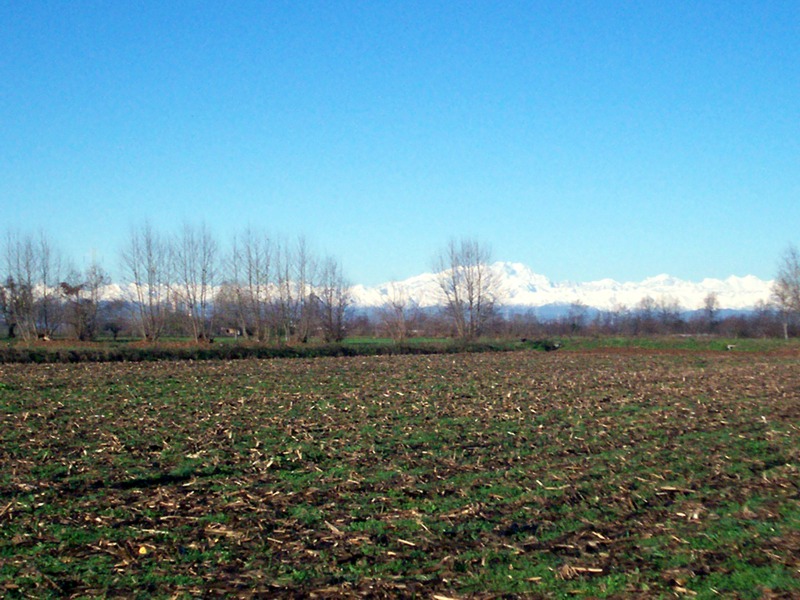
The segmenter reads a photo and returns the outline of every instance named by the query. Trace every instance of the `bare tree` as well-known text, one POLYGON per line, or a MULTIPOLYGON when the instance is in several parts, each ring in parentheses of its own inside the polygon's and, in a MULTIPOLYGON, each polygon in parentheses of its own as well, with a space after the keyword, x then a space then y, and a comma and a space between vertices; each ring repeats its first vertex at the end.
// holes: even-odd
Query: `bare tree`
POLYGON ((681 307, 679 302, 670 296, 666 295, 662 295, 657 302, 659 322, 663 333, 678 332, 681 328, 682 323, 681 316, 681 307))
POLYGON ((576 300, 571 303, 566 318, 569 331, 571 334, 575 334, 583 330, 586 325, 587 317, 589 308, 585 303, 580 300, 576 300))
POLYGON ((65 320, 71 326, 74 336, 83 341, 94 339, 100 328, 99 312, 101 304, 103 288, 110 283, 110 278, 96 261, 93 261, 83 273, 71 272, 66 281, 61 281, 60 288, 62 295, 66 301, 65 312, 65 320))
POLYGON ((0 292, 0 301, 2 305, 3 315, 9 330, 9 337, 19 337, 25 340, 35 339, 37 334, 36 328, 34 288, 35 284, 36 260, 33 243, 31 237, 21 238, 19 234, 8 232, 6 238, 5 251, 4 255, 6 272, 0 292))
POLYGON ((328 257, 323 264, 317 296, 319 300, 323 332, 327 342, 344 340, 346 334, 345 319, 347 309, 351 302, 350 285, 343 275, 341 264, 334 258, 328 257))
POLYGON ((236 320, 237 326, 245 337, 251 334, 261 341, 266 341, 270 336, 273 307, 273 287, 272 283, 273 251, 271 240, 266 235, 247 229, 243 235, 234 237, 232 253, 229 259, 229 271, 233 280, 229 282, 236 310, 236 320))
POLYGON ((277 244, 275 258, 275 284, 277 289, 276 308, 276 332, 281 340, 288 342, 294 331, 297 309, 293 291, 291 267, 292 261, 291 253, 287 241, 277 244))
POLYGON ((609 328, 609 332, 622 332, 628 334, 633 333, 636 324, 631 311, 624 303, 617 302, 615 301, 611 308, 611 320, 609 328))
POLYGON ((380 311, 380 317, 383 327, 392 339, 396 341, 403 341, 408 337, 409 303, 409 299, 406 289, 401 285, 393 282, 388 285, 388 296, 386 302, 380 311))
POLYGON ((779 329, 785 336, 788 332, 783 329, 783 323, 779 323, 780 319, 776 315, 775 307, 769 302, 764 300, 760 300, 756 302, 752 316, 752 322, 755 336, 764 337, 770 336, 777 337, 779 329))
POLYGON ((703 308, 703 317, 706 331, 709 333, 713 333, 717 326, 717 316, 720 306, 718 295, 716 292, 711 292, 704 297, 703 308))
POLYGON ((130 312, 127 307, 125 299, 119 298, 104 301, 103 309, 100 313, 102 330, 112 334, 114 341, 116 341, 121 333, 133 332, 130 320, 130 312))
POLYGON ((317 299, 314 293, 317 273, 317 262, 310 250, 305 238, 300 237, 292 247, 286 242, 279 245, 276 252, 276 274, 275 285, 278 291, 277 303, 279 328, 285 340, 293 340, 306 343, 313 332, 318 311, 317 299))
POLYGON ((786 340, 789 336, 789 322, 800 313, 800 254, 796 246, 791 245, 784 252, 780 260, 777 275, 772 287, 772 295, 783 318, 783 333, 786 340))
POLYGON ((458 337, 468 340, 477 338, 492 315, 499 295, 499 281, 492 271, 489 264, 491 256, 489 248, 480 244, 477 240, 464 238, 458 241, 452 239, 434 260, 434 267, 438 274, 438 282, 446 303, 445 309, 458 337))
POLYGON ((204 223, 199 227, 184 224, 181 234, 175 238, 171 255, 174 261, 175 284, 174 299, 187 314, 195 341, 211 339, 213 324, 213 294, 219 273, 218 262, 218 244, 204 223))
POLYGON ((41 231, 38 238, 9 232, 6 237, 5 252, 5 262, 6 274, 0 287, 0 306, 9 329, 9 336, 14 337, 18 335, 25 340, 35 339, 38 335, 47 336, 54 334, 61 324, 62 310, 58 289, 62 269, 60 255, 56 252, 45 234, 41 231))
POLYGON ((657 325, 656 314, 657 306, 656 301, 649 295, 642 298, 636 305, 635 311, 634 334, 653 334, 657 332, 657 325))
POLYGON ((52 336, 58 329, 62 323, 63 307, 59 293, 58 287, 63 275, 61 256, 57 253, 44 232, 40 232, 36 245, 38 253, 38 297, 36 302, 37 314, 37 331, 46 336, 52 336))
POLYGON ((32 301, 30 288, 23 286, 10 275, 0 285, 0 311, 2 311, 3 320, 8 329, 8 337, 13 339, 19 336, 25 339, 28 329, 25 325, 24 315, 28 313, 27 307, 32 305, 32 301))
POLYGON ((153 229, 149 223, 145 223, 141 228, 131 230, 127 246, 122 251, 122 264, 126 277, 130 283, 131 295, 138 327, 143 338, 152 341, 157 340, 164 332, 171 299, 171 264, 169 244, 153 229))
POLYGON ((295 335, 297 340, 306 343, 311 336, 316 324, 317 311, 316 298, 314 292, 317 283, 318 271, 318 261, 311 251, 305 237, 300 236, 296 243, 294 257, 294 296, 297 301, 297 312, 296 321, 297 325, 295 335))

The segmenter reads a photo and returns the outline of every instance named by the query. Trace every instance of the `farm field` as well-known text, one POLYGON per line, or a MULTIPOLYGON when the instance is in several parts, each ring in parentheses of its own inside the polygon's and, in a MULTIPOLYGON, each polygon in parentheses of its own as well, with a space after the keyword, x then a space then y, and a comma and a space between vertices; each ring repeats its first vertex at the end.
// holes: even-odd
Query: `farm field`
POLYGON ((0 597, 234 597, 337 598, 446 597, 775 598, 800 596, 800 353, 665 351, 622 348, 544 353, 530 351, 412 356, 86 364, 1 364, 0 373, 0 597))

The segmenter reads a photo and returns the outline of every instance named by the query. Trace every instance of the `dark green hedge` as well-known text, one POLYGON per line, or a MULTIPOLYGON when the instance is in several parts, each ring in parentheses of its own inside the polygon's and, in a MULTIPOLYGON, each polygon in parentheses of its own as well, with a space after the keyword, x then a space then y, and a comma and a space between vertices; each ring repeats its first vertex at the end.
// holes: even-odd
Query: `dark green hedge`
POLYGON ((272 358, 300 358, 384 355, 457 353, 462 352, 487 352, 525 349, 540 350, 551 350, 559 347, 549 340, 524 341, 518 342, 499 341, 491 342, 413 343, 362 345, 336 344, 293 346, 265 346, 229 344, 178 347, 155 344, 151 346, 108 346, 61 348, 14 346, 0 347, 0 363, 67 363, 90 362, 133 362, 171 360, 227 360, 251 358, 267 359, 272 358))

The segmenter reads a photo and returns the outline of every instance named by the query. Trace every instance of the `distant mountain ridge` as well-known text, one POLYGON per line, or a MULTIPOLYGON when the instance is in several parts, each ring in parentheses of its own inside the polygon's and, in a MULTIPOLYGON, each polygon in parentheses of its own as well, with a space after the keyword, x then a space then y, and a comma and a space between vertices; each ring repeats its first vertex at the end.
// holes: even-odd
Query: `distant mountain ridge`
MULTIPOLYGON (((691 311, 701 309, 709 293, 716 293, 720 310, 746 311, 770 300, 772 281, 765 281, 751 275, 729 277, 723 280, 707 278, 699 282, 687 281, 664 274, 651 277, 639 282, 619 282, 610 278, 583 283, 567 282, 553 282, 544 275, 538 274, 522 263, 508 262, 496 262, 490 266, 499 282, 501 305, 511 309, 521 309, 566 306, 579 302, 591 309, 614 310, 624 307, 632 310, 646 296, 657 302, 662 299, 678 303, 681 309, 691 311)), ((403 280, 370 287, 359 284, 350 288, 355 308, 372 309, 384 306, 391 297, 402 294, 408 301, 422 308, 430 308, 442 305, 444 301, 436 273, 425 273, 403 280)), ((112 284, 106 287, 102 296, 106 300, 134 297, 131 284, 112 284)))
MULTIPOLYGON (((765 281, 751 275, 731 276, 724 280, 708 278, 695 282, 680 279, 664 274, 648 278, 640 282, 620 282, 610 279, 581 283, 565 282, 555 283, 521 263, 497 262, 490 266, 499 281, 501 303, 506 306, 520 308, 532 308, 556 305, 568 305, 579 302, 590 308, 610 310, 622 307, 633 308, 646 296, 656 301, 663 299, 676 302, 685 310, 696 310, 702 308, 706 297, 711 293, 716 293, 720 309, 747 310, 770 300, 772 281, 765 281)), ((443 301, 435 273, 425 273, 397 282, 390 282, 372 287, 356 285, 351 289, 355 306, 371 308, 382 306, 395 294, 401 293, 409 300, 424 308, 439 305, 443 301)))

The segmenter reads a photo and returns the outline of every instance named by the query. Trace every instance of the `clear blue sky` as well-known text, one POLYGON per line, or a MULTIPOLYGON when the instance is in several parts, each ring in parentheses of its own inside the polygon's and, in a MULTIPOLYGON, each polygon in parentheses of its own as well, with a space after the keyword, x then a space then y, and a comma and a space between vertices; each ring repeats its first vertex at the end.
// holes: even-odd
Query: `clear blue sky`
POLYGON ((785 246, 800 243, 800 2, 709 2, 480 2, 353 2, 35 1, 0 0, 0 228, 48 232, 62 251, 79 264, 95 251, 109 270, 118 269, 118 251, 131 227, 148 219, 164 232, 176 231, 183 221, 207 223, 223 243, 248 224, 277 236, 305 235, 316 249, 339 257, 350 280, 367 285, 430 271, 433 254, 453 236, 475 236, 492 247, 494 259, 521 262, 556 281, 635 280, 665 272, 686 279, 752 274, 769 279, 785 246))

